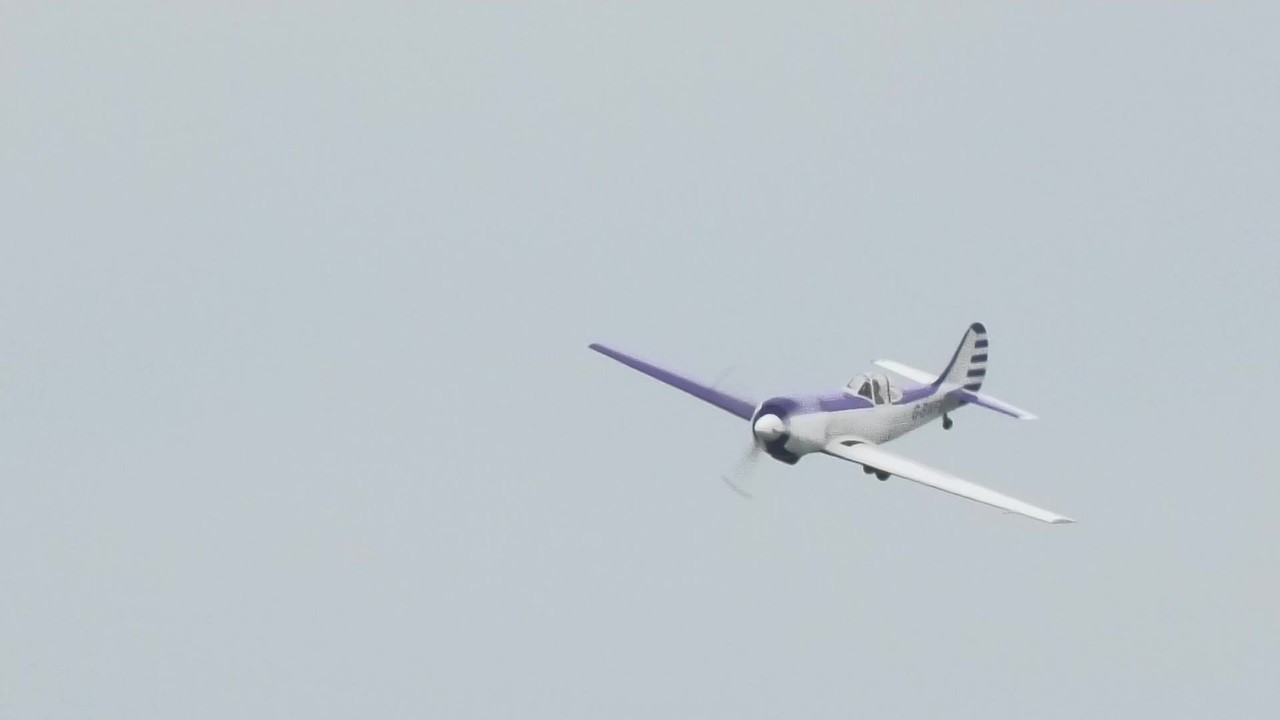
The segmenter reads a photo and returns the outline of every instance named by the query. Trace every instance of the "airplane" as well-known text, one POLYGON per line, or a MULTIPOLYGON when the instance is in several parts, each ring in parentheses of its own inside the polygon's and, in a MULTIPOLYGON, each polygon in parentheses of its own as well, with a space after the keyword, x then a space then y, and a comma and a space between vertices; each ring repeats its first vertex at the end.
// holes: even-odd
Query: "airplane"
MULTIPOLYGON (((841 391, 830 394, 774 397, 757 404, 598 343, 589 344, 589 348, 751 423, 752 441, 742 466, 752 465, 760 452, 791 466, 807 455, 819 453, 856 463, 883 482, 893 475, 1009 512, 1054 524, 1074 523, 1072 519, 924 465, 885 449, 882 445, 941 418, 944 430, 953 427, 952 413, 965 406, 977 406, 1020 420, 1037 419, 1033 414, 980 391, 986 374, 989 344, 985 325, 974 322, 967 330, 945 369, 939 376, 892 360, 878 360, 873 364, 908 381, 900 386, 891 383, 885 374, 873 371, 856 375, 841 391)), ((724 478, 731 487, 745 495, 731 480, 724 478)))

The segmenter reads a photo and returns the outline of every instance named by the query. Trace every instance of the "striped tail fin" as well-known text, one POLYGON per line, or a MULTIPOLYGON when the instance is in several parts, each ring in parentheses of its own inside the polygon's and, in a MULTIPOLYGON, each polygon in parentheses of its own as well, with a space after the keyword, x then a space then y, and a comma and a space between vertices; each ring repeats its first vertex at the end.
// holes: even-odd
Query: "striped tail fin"
POLYGON ((934 386, 949 384, 961 386, 966 390, 975 392, 981 389, 986 372, 988 353, 988 342, 986 328, 980 323, 973 323, 968 329, 946 369, 934 383, 934 386))

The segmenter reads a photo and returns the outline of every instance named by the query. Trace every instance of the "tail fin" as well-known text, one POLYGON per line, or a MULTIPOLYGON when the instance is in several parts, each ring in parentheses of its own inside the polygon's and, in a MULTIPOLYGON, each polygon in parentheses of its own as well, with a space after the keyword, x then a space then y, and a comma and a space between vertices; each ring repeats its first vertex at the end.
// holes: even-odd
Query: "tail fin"
POLYGON ((966 390, 975 392, 981 389, 986 372, 988 352, 988 342, 986 328, 980 323, 973 323, 968 329, 947 367, 933 384, 936 387, 945 384, 961 385, 966 390))

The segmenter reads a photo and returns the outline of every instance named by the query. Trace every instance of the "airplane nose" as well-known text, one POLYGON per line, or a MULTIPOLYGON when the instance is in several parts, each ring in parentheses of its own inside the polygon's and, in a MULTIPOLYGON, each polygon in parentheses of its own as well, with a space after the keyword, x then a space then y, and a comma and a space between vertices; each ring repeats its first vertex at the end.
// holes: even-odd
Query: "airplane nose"
POLYGON ((774 441, 785 432, 785 425, 781 419, 775 415, 769 414, 761 416, 757 419, 753 427, 755 433, 757 437, 766 442, 774 441))

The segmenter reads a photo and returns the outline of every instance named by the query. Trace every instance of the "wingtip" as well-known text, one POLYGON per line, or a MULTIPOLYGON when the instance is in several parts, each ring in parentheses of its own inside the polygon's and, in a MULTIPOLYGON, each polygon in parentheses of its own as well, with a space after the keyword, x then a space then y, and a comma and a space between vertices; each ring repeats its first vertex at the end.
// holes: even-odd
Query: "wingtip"
POLYGON ((1075 520, 1070 518, 1064 517, 1059 517, 1051 521, 1050 520, 1051 524, 1074 524, 1077 522, 1075 520))

